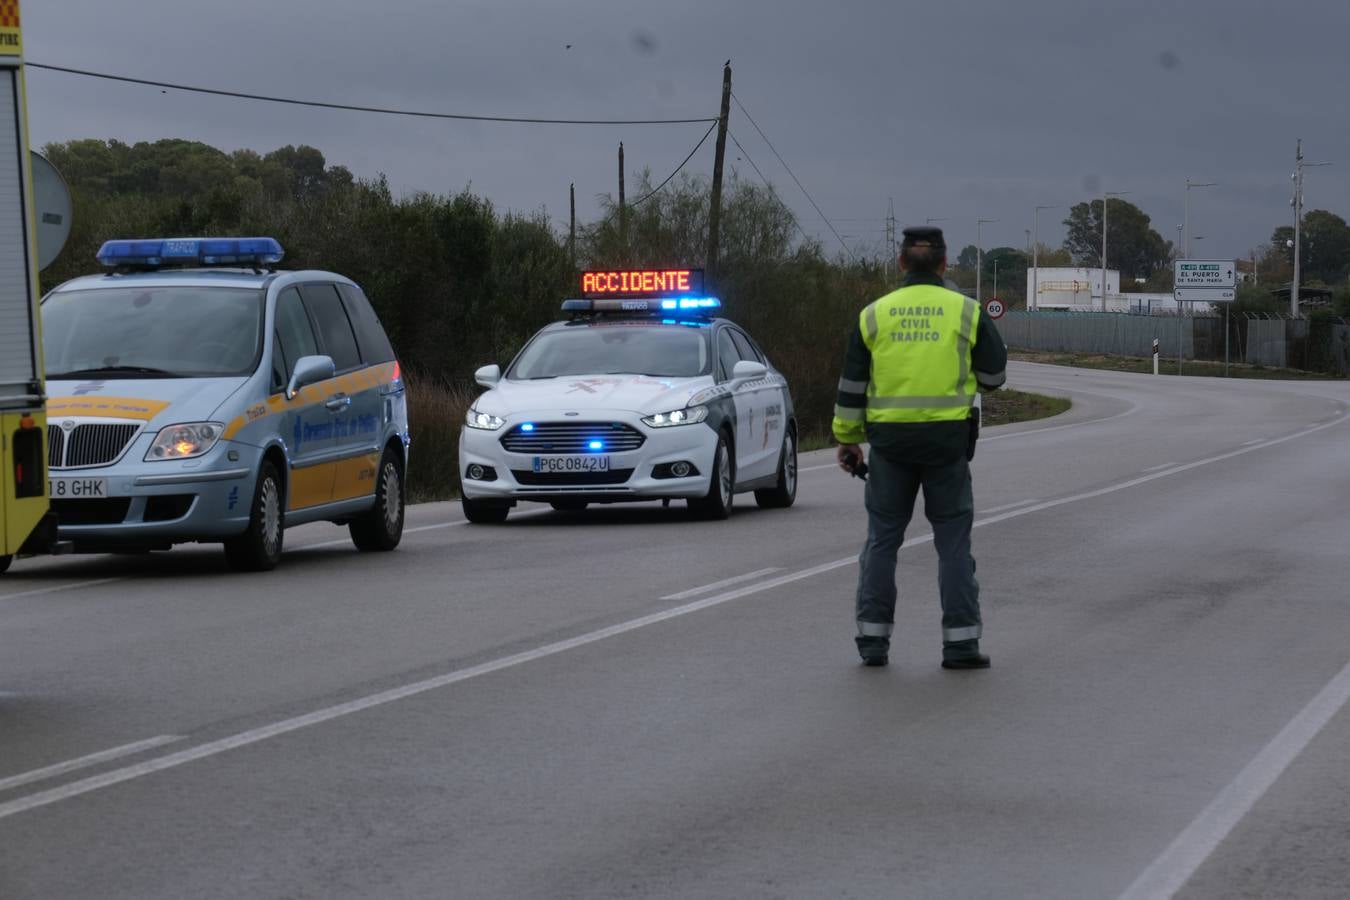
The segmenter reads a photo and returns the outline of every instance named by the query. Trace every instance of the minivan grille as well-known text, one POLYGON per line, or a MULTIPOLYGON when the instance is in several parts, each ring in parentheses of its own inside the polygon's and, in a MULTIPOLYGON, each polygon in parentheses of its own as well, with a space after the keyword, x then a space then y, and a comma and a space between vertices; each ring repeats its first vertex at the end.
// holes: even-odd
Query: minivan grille
POLYGON ((524 425, 517 425, 500 440, 502 445, 508 452, 540 454, 571 454, 632 451, 641 447, 645 441, 645 435, 625 423, 615 422, 559 422, 555 423, 534 423, 531 430, 523 430, 524 425), (589 446, 596 441, 601 442, 602 447, 589 446))
POLYGON ((52 468, 73 468, 106 465, 118 459, 131 441, 140 430, 141 425, 126 423, 90 423, 76 425, 68 436, 64 436, 64 453, 57 454, 58 441, 50 437, 52 448, 48 459, 52 468))
POLYGON ((58 425, 48 425, 47 431, 48 439, 48 468, 61 467, 63 459, 65 446, 65 432, 58 425))

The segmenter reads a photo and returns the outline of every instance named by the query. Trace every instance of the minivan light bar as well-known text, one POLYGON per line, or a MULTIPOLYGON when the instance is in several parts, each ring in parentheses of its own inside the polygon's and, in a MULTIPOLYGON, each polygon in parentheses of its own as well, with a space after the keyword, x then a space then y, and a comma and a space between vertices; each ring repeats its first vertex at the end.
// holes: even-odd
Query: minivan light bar
POLYGON ((284 258, 284 250, 275 239, 268 237, 246 238, 186 238, 162 239, 108 240, 101 246, 96 258, 104 267, 160 268, 174 266, 261 266, 279 263, 284 258))

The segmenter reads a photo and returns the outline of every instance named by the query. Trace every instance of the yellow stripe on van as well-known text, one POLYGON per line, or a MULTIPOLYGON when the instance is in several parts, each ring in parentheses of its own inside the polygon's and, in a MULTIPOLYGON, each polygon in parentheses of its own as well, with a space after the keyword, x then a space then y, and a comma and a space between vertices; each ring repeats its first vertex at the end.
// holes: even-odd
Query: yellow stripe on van
POLYGON ((392 384, 396 363, 390 362, 355 371, 302 388, 295 399, 287 401, 283 393, 274 394, 268 397, 265 403, 257 404, 227 424, 223 437, 227 440, 231 439, 245 426, 265 417, 320 404, 324 402, 335 393, 341 392, 353 395, 365 390, 392 384))
POLYGON ((47 405, 48 418, 67 417, 100 417, 134 419, 148 422, 170 405, 168 401, 97 396, 87 397, 58 397, 50 398, 47 405))
POLYGON ((380 461, 380 452, 376 451, 362 456, 342 460, 335 464, 335 481, 333 491, 333 500, 338 501, 371 495, 375 492, 376 477, 380 461))

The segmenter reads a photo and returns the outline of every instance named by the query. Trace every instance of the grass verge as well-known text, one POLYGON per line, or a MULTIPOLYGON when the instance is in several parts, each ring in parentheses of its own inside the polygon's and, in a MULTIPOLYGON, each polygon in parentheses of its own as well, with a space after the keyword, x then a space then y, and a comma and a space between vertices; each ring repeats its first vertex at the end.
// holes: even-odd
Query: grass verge
MULTIPOLYGON (((418 374, 405 374, 408 394, 409 427, 412 438, 410 452, 409 503, 453 499, 459 496, 457 453, 460 430, 467 411, 478 392, 472 387, 418 374)), ((987 426, 1038 419, 1062 413, 1069 408, 1069 400, 1005 389, 982 396, 983 422, 987 426)), ((834 441, 828 433, 815 432, 802 435, 801 451, 833 447, 834 441)))
MULTIPOLYGON (((982 427, 989 427, 1045 418, 1063 413, 1070 408, 1071 402, 1067 399, 1008 389, 982 394, 982 427)), ((830 433, 812 432, 803 435, 801 450, 806 451, 832 447, 836 444, 830 433)))
MULTIPOLYGON (((1152 374, 1152 358, 1148 358, 1082 353, 1016 350, 1010 350, 1009 359, 1065 366, 1148 374, 1152 374)), ((1300 370, 1268 367, 1243 363, 1229 363, 1229 378, 1284 380, 1343 380, 1330 375, 1300 370)), ((1183 360, 1180 375, 1188 376, 1224 377, 1224 362, 1183 360)), ((1160 361, 1159 375, 1178 375, 1177 361, 1164 359, 1160 361)))

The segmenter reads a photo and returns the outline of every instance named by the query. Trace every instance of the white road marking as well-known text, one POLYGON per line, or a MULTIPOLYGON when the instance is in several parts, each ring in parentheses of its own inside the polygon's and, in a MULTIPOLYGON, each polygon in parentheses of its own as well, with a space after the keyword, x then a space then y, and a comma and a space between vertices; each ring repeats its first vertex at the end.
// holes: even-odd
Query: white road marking
MULTIPOLYGON (((466 521, 452 521, 404 529, 402 534, 410 534, 468 524, 466 521)), ((350 537, 331 540, 321 542, 300 544, 296 545, 294 549, 312 549, 351 544, 350 537)))
POLYGON ((1030 498, 1025 500, 1015 502, 983 510, 983 514, 990 514, 1012 509, 1034 503, 1039 502, 1039 498, 1030 498))
POLYGON ((1332 718, 1342 710, 1350 698, 1350 668, 1348 664, 1249 762, 1237 776, 1144 871, 1121 896, 1121 900, 1165 900, 1175 895, 1332 718))
POLYGON ((1258 438, 1243 443, 1241 446, 1250 446, 1261 442, 1264 438, 1258 438))
POLYGON ((180 735, 163 735, 102 751, 16 775, 0 779, 0 791, 59 776, 63 774, 176 742, 185 739, 180 735))
POLYGON ((1166 462, 1164 463, 1142 469, 1143 472, 1153 472, 1168 468, 1177 465, 1173 462, 1166 462))
MULTIPOLYGON (((745 597, 857 564, 856 556, 851 556, 775 577, 544 646, 388 690, 273 723, 163 756, 80 780, 0 804, 1 819, 212 756, 355 713, 561 653, 745 597)), ((1309 431, 1300 431, 1248 448, 1234 450, 1167 470, 1057 499, 1040 502, 975 521, 974 526, 978 528, 1060 506, 1108 495, 1183 472, 1220 462, 1306 436, 1309 431)), ((914 546, 932 542, 931 533, 907 539, 904 546, 914 546)), ((1319 431, 1342 423, 1345 416, 1312 430, 1319 431)))
POLYGON ((102 585, 127 580, 133 576, 120 576, 72 583, 0 595, 0 601, 43 595, 82 588, 102 585))
POLYGON ((677 593, 661 597, 662 600, 681 600, 727 587, 759 578, 781 571, 781 567, 771 567, 725 579, 699 587, 690 589, 677 593))

